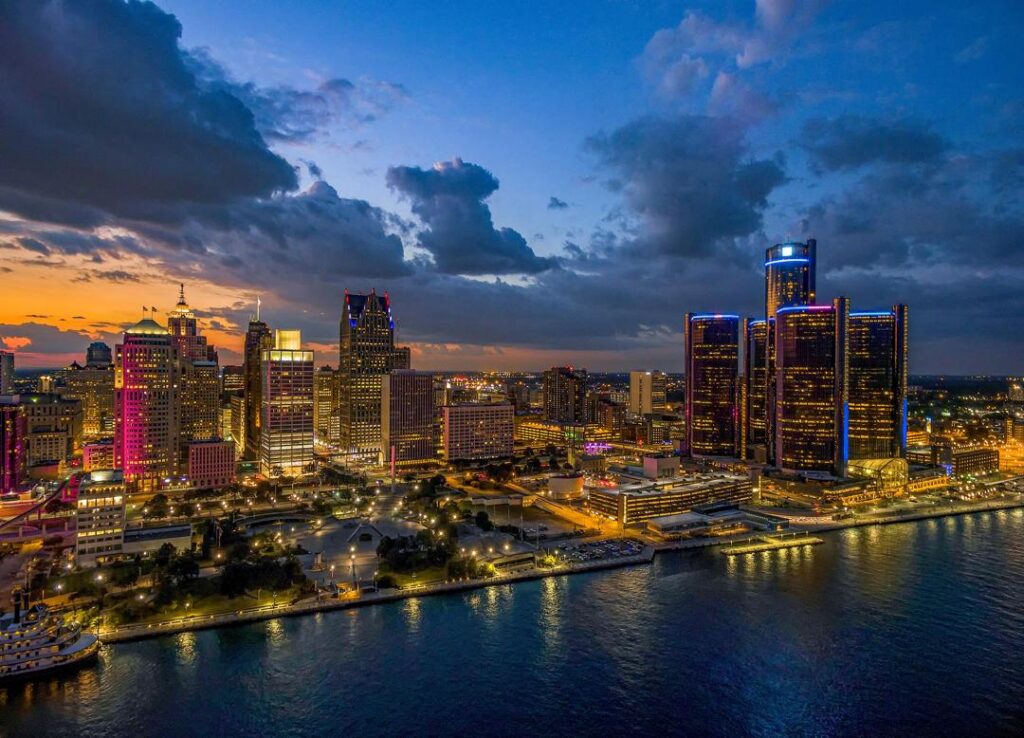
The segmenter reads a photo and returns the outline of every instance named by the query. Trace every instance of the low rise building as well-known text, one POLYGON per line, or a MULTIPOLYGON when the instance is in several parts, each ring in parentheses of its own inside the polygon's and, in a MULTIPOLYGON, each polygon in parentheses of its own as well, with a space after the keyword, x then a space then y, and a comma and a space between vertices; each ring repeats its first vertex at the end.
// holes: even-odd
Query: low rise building
POLYGON ((192 528, 190 524, 181 524, 166 526, 131 528, 124 530, 122 555, 129 557, 139 555, 144 557, 156 554, 165 544, 171 544, 177 552, 187 552, 191 550, 192 544, 192 528))
POLYGON ((83 444, 83 470, 88 472, 93 470, 108 469, 113 468, 114 462, 114 446, 113 439, 101 439, 83 444))
POLYGON ((200 489, 218 489, 234 483, 236 466, 236 447, 233 441, 212 440, 188 443, 188 480, 191 486, 200 489))
POLYGON ((488 459, 512 456, 514 448, 514 407, 507 404, 473 404, 444 406, 442 428, 444 456, 447 461, 488 459))
POLYGON ((933 463, 946 467, 951 476, 973 475, 980 476, 999 471, 999 453, 998 449, 983 447, 957 447, 943 446, 934 448, 934 456, 933 463))
POLYGON ((659 481, 637 482, 612 488, 591 487, 588 491, 589 507, 594 512, 614 519, 625 525, 638 523, 655 518, 681 514, 699 506, 711 503, 743 503, 751 501, 753 484, 748 476, 728 474, 720 474, 668 479, 659 481))

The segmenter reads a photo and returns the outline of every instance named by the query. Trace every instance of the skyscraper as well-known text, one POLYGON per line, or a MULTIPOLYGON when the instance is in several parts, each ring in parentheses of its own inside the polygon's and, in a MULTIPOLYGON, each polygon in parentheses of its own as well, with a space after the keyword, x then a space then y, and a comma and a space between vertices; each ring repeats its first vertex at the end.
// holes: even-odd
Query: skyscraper
POLYGON ((554 367, 544 372, 543 381, 543 407, 545 419, 560 423, 577 423, 582 424, 587 422, 586 392, 587 388, 587 371, 582 369, 577 370, 572 367, 554 367))
POLYGON ((274 337, 274 347, 263 350, 261 358, 261 372, 260 472, 266 476, 295 475, 305 472, 314 460, 314 358, 313 351, 301 349, 301 333, 297 330, 276 330, 274 337))
POLYGON ((651 413, 667 411, 666 376, 662 371, 630 371, 630 396, 629 411, 634 416, 640 416, 651 413))
POLYGON ((197 318, 185 299, 184 284, 180 284, 178 304, 168 314, 168 330, 180 363, 180 377, 179 396, 181 403, 180 427, 182 447, 180 468, 185 469, 188 461, 188 443, 195 441, 209 441, 219 437, 220 385, 219 369, 216 352, 199 330, 197 318))
POLYGON ((0 494, 8 494, 16 491, 25 474, 26 450, 25 446, 26 424, 24 415, 18 405, 8 398, 0 401, 0 494))
POLYGON ((175 308, 168 313, 168 330, 181 360, 217 361, 216 353, 199 330, 196 316, 189 306, 184 295, 184 285, 180 284, 179 298, 175 308))
POLYGON ((809 239, 806 243, 790 242, 775 245, 766 249, 765 267, 766 287, 766 317, 772 319, 780 308, 804 305, 814 305, 816 297, 816 239, 809 239))
POLYGON ((314 422, 316 439, 320 443, 333 445, 338 443, 340 435, 340 421, 338 409, 338 375, 336 371, 327 365, 318 369, 314 378, 314 422))
POLYGON ((114 457, 116 466, 123 470, 126 481, 137 484, 141 491, 154 490, 164 478, 177 476, 179 471, 180 446, 179 361, 168 330, 148 317, 125 331, 122 343, 115 348, 115 431, 114 457))
POLYGON ((83 367, 74 362, 65 372, 65 388, 63 396, 70 399, 78 399, 82 404, 82 428, 84 437, 91 440, 96 438, 109 437, 113 434, 115 410, 114 395, 114 380, 115 372, 112 364, 103 364, 96 359, 97 354, 91 350, 97 344, 92 344, 87 355, 94 358, 83 367))
POLYGON ((86 355, 86 366, 89 368, 107 368, 111 366, 113 362, 113 356, 110 347, 106 344, 99 341, 88 344, 86 355))
POLYGON ((849 320, 848 359, 849 389, 849 460, 904 457, 906 449, 907 393, 907 358, 908 310, 906 305, 896 305, 889 311, 851 312, 849 320))
POLYGON ((346 291, 340 324, 339 370, 340 444, 346 450, 366 455, 376 455, 381 449, 381 404, 382 378, 393 369, 395 355, 394 326, 388 294, 379 297, 373 289, 369 294, 351 294, 346 291))
POLYGON ((382 450, 385 463, 417 463, 436 459, 436 442, 434 436, 434 397, 433 374, 408 370, 396 370, 383 379, 381 401, 382 433, 382 450))
POLYGON ((740 320, 738 315, 688 313, 685 317, 684 334, 686 375, 685 380, 686 448, 690 454, 701 456, 738 456, 740 437, 739 384, 740 336, 740 320))
POLYGON ((14 391, 15 356, 13 352, 4 351, 0 351, 0 395, 12 394, 14 391))
POLYGON ((767 454, 768 432, 767 404, 769 377, 768 349, 769 345, 769 331, 774 327, 774 323, 764 319, 746 321, 745 326, 744 351, 744 379, 746 383, 745 408, 747 456, 764 462, 767 454))
POLYGON ((245 390, 245 428, 244 441, 246 459, 258 459, 260 451, 261 403, 262 382, 261 365, 263 351, 272 347, 272 336, 266 323, 260 320, 260 304, 258 299, 256 315, 249 321, 244 344, 244 362, 243 366, 245 390))
POLYGON ((783 307, 777 311, 775 325, 775 465, 785 470, 819 472, 839 476, 844 475, 848 454, 848 353, 849 303, 846 298, 836 298, 831 305, 783 307))

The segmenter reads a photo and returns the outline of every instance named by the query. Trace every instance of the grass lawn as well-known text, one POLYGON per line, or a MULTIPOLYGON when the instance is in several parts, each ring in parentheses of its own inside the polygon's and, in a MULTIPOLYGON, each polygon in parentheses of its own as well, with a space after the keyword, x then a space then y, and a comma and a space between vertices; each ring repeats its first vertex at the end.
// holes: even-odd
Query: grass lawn
POLYGON ((394 578, 400 587, 408 587, 413 585, 428 584, 432 584, 445 581, 447 575, 447 571, 446 567, 431 567, 412 573, 403 573, 390 571, 386 566, 382 566, 381 575, 388 575, 394 578))

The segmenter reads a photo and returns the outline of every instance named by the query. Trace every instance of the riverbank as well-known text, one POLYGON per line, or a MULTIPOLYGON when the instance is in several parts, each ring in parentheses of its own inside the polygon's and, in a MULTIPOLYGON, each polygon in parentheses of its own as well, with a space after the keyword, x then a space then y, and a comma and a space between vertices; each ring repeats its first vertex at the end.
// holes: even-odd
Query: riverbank
MULTIPOLYGON (((385 603, 420 597, 458 593, 484 588, 551 577, 648 564, 660 553, 739 544, 761 538, 747 534, 743 536, 682 540, 646 546, 641 554, 630 557, 612 558, 524 571, 489 578, 454 582, 403 589, 361 593, 357 596, 335 599, 310 599, 294 603, 256 607, 225 614, 180 618, 160 623, 144 624, 99 629, 98 634, 103 642, 110 644, 152 638, 184 632, 241 625, 282 617, 292 617, 385 603)), ((931 508, 868 518, 854 518, 811 525, 800 525, 778 537, 782 539, 858 527, 894 524, 998 510, 1024 508, 1024 497, 931 508)))
POLYGON ((157 637, 185 632, 247 624, 280 617, 293 617, 337 610, 368 606, 427 596, 453 594, 484 588, 551 577, 652 563, 655 552, 653 547, 648 546, 636 556, 605 559, 525 571, 483 579, 468 580, 402 589, 361 593, 357 596, 328 599, 313 598, 295 603, 256 607, 225 614, 181 618, 161 623, 132 625, 99 629, 97 633, 103 642, 111 644, 157 637))

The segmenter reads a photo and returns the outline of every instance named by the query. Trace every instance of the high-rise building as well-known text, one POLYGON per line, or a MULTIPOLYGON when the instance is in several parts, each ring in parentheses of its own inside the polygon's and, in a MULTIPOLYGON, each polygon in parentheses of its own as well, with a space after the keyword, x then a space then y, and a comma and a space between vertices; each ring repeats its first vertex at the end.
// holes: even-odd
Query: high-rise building
POLYGON ((744 355, 745 409, 744 415, 746 422, 745 436, 747 457, 762 461, 767 458, 768 431, 768 404, 769 364, 768 359, 769 333, 774 327, 774 321, 762 319, 745 321, 744 355))
POLYGON ((586 423, 587 416, 586 407, 587 373, 584 369, 576 370, 571 367, 554 367, 544 372, 543 381, 543 399, 544 419, 560 423, 586 423))
POLYGON ((318 443, 330 445, 335 445, 339 442, 340 432, 339 397, 339 384, 337 371, 328 366, 318 368, 314 378, 314 420, 315 436, 318 443))
POLYGON ((227 397, 237 392, 245 390, 245 376, 244 367, 240 365, 226 365, 221 368, 221 391, 223 396, 227 397))
POLYGON ((28 467, 51 462, 68 462, 83 446, 83 418, 81 402, 54 394, 33 393, 18 395, 20 406, 25 417, 26 463, 28 467))
POLYGON ((168 314, 168 331, 172 338, 172 342, 176 348, 180 359, 189 360, 217 361, 216 353, 199 330, 196 316, 189 306, 184 295, 184 285, 181 283, 177 305, 168 314))
POLYGON ((76 561, 80 567, 91 567, 119 557, 122 553, 125 523, 126 491, 125 479, 121 469, 95 470, 84 474, 79 478, 76 506, 76 561))
POLYGON ((448 406, 443 407, 443 452, 446 461, 487 459, 512 456, 514 446, 514 407, 507 404, 472 404, 448 406))
POLYGON ((908 310, 906 305, 895 305, 891 311, 851 312, 849 318, 848 347, 849 418, 849 460, 893 458, 905 456, 906 449, 907 399, 907 360, 908 310))
POLYGON ((239 391, 230 396, 231 427, 232 431, 231 436, 235 444, 236 459, 242 459, 245 455, 246 403, 246 398, 244 392, 239 391))
POLYGON ((301 349, 301 333, 297 330, 276 330, 274 337, 274 348, 262 350, 261 370, 260 470, 265 476, 297 475, 307 471, 314 459, 314 351, 301 349))
POLYGON ((181 360, 179 396, 181 401, 181 435, 184 453, 187 453, 188 442, 212 440, 219 437, 220 393, 220 383, 218 366, 215 361, 197 359, 191 360, 181 360))
POLYGON ((9 494, 16 491, 25 476, 25 440, 26 428, 24 414, 12 398, 0 399, 0 494, 9 494))
POLYGON ((65 387, 63 394, 65 398, 79 400, 82 406, 82 426, 83 434, 86 439, 93 439, 113 436, 115 410, 114 401, 114 381, 115 373, 113 365, 94 361, 81 368, 76 362, 66 368, 64 379, 65 387))
POLYGON ((846 298, 836 298, 831 305, 782 307, 777 311, 775 325, 775 465, 785 470, 824 473, 839 477, 844 474, 848 455, 848 353, 849 303, 846 298))
POLYGON ((433 374, 408 370, 396 370, 383 379, 381 401, 382 433, 382 450, 385 463, 418 463, 435 459, 436 442, 434 435, 434 397, 433 374))
POLYGON ((234 442, 219 440, 189 442, 187 452, 187 475, 189 484, 196 489, 220 489, 234 482, 236 468, 235 449, 234 442))
POLYGON ((110 347, 106 344, 100 341, 89 343, 86 354, 86 367, 91 368, 107 368, 111 366, 113 362, 113 355, 110 347))
POLYGON ((631 371, 630 376, 630 394, 629 413, 635 417, 653 413, 662 413, 668 410, 665 373, 658 371, 631 371))
POLYGON ((270 330, 267 324, 260 320, 260 304, 258 299, 256 316, 249 320, 244 346, 245 409, 246 417, 244 438, 246 459, 259 459, 260 448, 261 414, 262 403, 261 398, 262 384, 261 365, 263 352, 272 347, 273 342, 270 330))
POLYGON ((7 395, 14 393, 15 356, 13 352, 4 351, 0 351, 0 395, 7 395))
POLYGON ((367 294, 353 294, 346 291, 340 324, 339 402, 340 406, 340 445, 348 451, 376 457, 381 447, 381 405, 382 377, 392 371, 395 356, 394 324, 388 295, 378 296, 374 290, 367 294))
POLYGON ((738 315, 687 313, 684 324, 685 360, 686 364, 685 390, 686 448, 690 454, 701 456, 739 456, 741 435, 739 364, 740 358, 740 320, 738 315))
POLYGON ((140 491, 152 491, 165 479, 178 476, 180 456, 180 409, 179 386, 180 363, 169 332, 150 318, 145 318, 125 331, 122 343, 115 347, 115 465, 124 471, 125 482, 139 486, 140 491))
POLYGON ((395 348, 392 368, 396 370, 411 369, 411 348, 408 346, 401 346, 395 348))
POLYGON ((816 241, 810 238, 806 243, 790 242, 775 245, 766 249, 765 267, 766 287, 766 318, 774 318, 780 308, 815 304, 816 294, 816 241))

